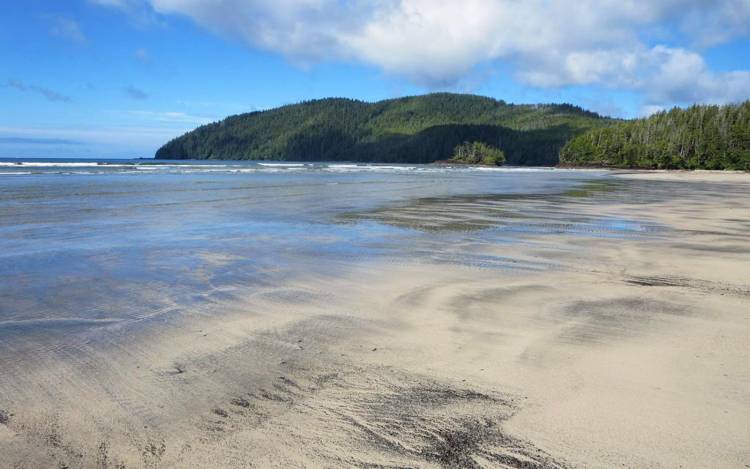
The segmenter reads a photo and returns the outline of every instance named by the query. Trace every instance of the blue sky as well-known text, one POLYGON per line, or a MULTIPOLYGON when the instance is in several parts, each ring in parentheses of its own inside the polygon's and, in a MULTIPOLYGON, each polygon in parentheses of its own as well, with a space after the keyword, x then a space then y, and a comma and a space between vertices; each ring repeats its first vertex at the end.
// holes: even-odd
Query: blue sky
POLYGON ((477 93, 517 103, 569 102, 609 115, 632 118, 676 105, 736 102, 750 98, 750 0, 655 0, 651 2, 592 0, 567 1, 559 0, 465 0, 461 2, 434 0, 57 0, 2 1, 0 13, 0 157, 149 157, 164 142, 201 124, 235 114, 319 97, 344 96, 368 101, 440 90, 477 93))

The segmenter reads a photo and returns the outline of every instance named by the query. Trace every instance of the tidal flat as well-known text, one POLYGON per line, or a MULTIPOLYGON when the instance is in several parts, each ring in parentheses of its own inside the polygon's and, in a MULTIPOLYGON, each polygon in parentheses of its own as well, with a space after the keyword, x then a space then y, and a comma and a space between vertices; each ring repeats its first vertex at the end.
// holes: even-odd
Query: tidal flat
POLYGON ((156 164, 135 161, 105 164, 70 162, 0 165, 0 468, 203 468, 290 467, 747 468, 750 457, 750 174, 735 174, 328 164, 221 163, 199 162, 156 164))

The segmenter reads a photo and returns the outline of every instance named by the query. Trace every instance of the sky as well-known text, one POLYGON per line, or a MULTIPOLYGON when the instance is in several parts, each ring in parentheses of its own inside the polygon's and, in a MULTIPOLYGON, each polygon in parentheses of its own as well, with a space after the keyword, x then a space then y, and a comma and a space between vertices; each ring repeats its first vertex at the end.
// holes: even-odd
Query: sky
POLYGON ((150 157, 161 144, 197 126, 232 115, 317 98, 336 96, 370 101, 438 91, 480 94, 515 103, 569 102, 605 115, 628 118, 645 116, 662 109, 699 103, 722 104, 750 100, 750 0, 144 0, 10 0, 0 2, 0 157, 60 157, 121 158, 150 157))

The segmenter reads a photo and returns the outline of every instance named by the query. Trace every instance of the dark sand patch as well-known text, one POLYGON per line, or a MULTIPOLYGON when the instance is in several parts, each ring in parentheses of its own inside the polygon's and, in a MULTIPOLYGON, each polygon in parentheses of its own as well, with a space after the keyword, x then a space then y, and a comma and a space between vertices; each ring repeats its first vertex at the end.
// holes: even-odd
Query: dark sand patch
POLYGON ((279 377, 279 382, 265 389, 231 398, 229 404, 235 408, 226 415, 205 417, 204 428, 211 429, 216 440, 231 446, 239 440, 250 446, 256 444, 261 432, 292 441, 303 452, 302 460, 312 461, 314 466, 387 467, 420 467, 433 464, 449 468, 503 467, 518 468, 558 468, 567 466, 529 443, 513 437, 503 431, 501 424, 517 411, 519 400, 513 397, 458 387, 421 376, 404 373, 393 369, 372 368, 342 371, 304 378, 297 382, 285 377, 279 377), (322 438, 326 445, 315 445, 322 438))
POLYGON ((656 276, 633 276, 626 278, 625 282, 634 285, 649 287, 666 287, 685 288, 706 293, 724 295, 726 294, 735 296, 744 297, 750 296, 750 290, 743 286, 717 282, 667 275, 660 275, 656 276))
POLYGON ((638 297, 621 297, 611 299, 578 301, 563 308, 560 312, 560 316, 554 320, 560 322, 562 329, 559 335, 560 340, 576 344, 605 344, 613 339, 623 339, 649 332, 655 332, 662 323, 671 317, 680 317, 691 314, 691 310, 687 305, 683 306, 676 303, 638 297))

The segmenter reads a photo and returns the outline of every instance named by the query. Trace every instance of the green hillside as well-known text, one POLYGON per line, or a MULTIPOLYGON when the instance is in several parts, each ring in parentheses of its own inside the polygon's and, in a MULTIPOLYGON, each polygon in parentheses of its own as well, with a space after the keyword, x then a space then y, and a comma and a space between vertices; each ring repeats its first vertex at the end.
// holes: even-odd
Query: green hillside
POLYGON ((637 168, 750 170, 750 100, 738 105, 716 106, 704 105, 658 113, 648 118, 622 122, 615 125, 596 129, 573 138, 561 151, 561 163, 568 165, 583 165, 637 168))
POLYGON ((253 159, 309 161, 345 161, 427 163, 450 158, 457 145, 469 141, 483 142, 503 150, 510 164, 535 165, 557 165, 559 151, 570 138, 587 130, 610 125, 613 121, 571 105, 514 105, 490 98, 471 95, 437 93, 421 96, 400 98, 372 103, 346 99, 332 98, 312 101, 229 117, 220 122, 208 124, 171 141, 158 150, 156 157, 160 159, 253 159))

